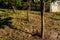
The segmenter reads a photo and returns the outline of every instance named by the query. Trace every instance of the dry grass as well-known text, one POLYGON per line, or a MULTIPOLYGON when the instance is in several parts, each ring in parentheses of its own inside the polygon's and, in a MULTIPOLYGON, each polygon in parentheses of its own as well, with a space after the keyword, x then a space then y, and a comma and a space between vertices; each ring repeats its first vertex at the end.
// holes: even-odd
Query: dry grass
MULTIPOLYGON (((41 20, 40 19, 41 19, 41 16, 37 14, 35 14, 36 12, 35 13, 33 12, 31 14, 29 14, 29 22, 28 23, 26 17, 28 16, 26 15, 26 11, 20 11, 20 10, 17 10, 17 13, 15 14, 12 12, 9 11, 8 12, 5 12, 3 14, 1 12, 0 15, 4 15, 0 17, 2 19, 6 18, 6 17, 12 17, 14 19, 10 20, 12 22, 12 24, 13 25, 11 29, 9 26, 6 26, 6 25, 3 26, 4 28, 2 28, 0 29, 0 36, 2 39, 4 39, 4 40, 41 40, 41 38, 37 36, 32 36, 31 33, 36 33, 37 32, 37 29, 40 34, 41 29, 40 28, 41 27, 41 20)), ((59 22, 60 23, 60 21, 55 20, 50 17, 53 17, 53 14, 50 13, 46 13, 44 14, 45 29, 44 29, 44 33, 45 35, 44 35, 44 40, 55 40, 56 39, 56 40, 60 40, 59 38, 60 38, 59 35, 60 34, 59 26, 60 26, 59 22), (59 25, 59 26, 58 25, 59 25), (58 26, 58 27, 57 27, 58 26), (58 29, 58 30, 57 29, 58 29), (53 35, 53 36, 52 36, 53 35)), ((38 11, 37 13, 39 13, 38 11)))

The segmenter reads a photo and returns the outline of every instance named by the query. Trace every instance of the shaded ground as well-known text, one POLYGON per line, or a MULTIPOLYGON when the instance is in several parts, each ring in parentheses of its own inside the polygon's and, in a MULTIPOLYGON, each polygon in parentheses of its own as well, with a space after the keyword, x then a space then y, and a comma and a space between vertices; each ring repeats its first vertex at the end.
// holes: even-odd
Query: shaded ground
MULTIPOLYGON (((1 19, 0 19, 0 24, 1 24, 0 26, 1 28, 0 28, 0 38, 5 40, 42 40, 40 37, 37 36, 32 36, 32 34, 37 33, 39 32, 39 34, 41 29, 40 28, 41 27, 40 15, 34 14, 33 12, 32 14, 29 14, 29 22, 27 22, 27 20, 26 20, 26 14, 24 14, 25 12, 22 11, 22 12, 19 11, 18 14, 13 14, 13 13, 5 12, 3 13, 3 14, 1 13, 0 15, 2 16, 0 17, 1 19), (4 13, 6 13, 4 14, 4 13), (21 14, 21 13, 23 13, 21 14), (7 14, 8 13, 8 14, 7 14)), ((52 18, 53 17, 53 14, 52 13, 46 13, 44 14, 44 21, 45 21, 44 38, 43 40, 60 40, 60 29, 59 29, 60 27, 59 26, 60 24, 59 23, 60 23, 60 20, 56 20, 52 18), (57 22, 59 22, 58 25, 57 22), (57 26, 58 26, 58 27, 57 26)))

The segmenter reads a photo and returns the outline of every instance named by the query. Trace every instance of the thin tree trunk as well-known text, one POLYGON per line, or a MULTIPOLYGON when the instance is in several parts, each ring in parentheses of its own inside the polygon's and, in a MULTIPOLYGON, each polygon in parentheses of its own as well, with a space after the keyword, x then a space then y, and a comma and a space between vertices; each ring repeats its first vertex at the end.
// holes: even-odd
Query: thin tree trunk
POLYGON ((12 6, 13 12, 16 13, 16 11, 15 6, 12 6))
POLYGON ((29 21, 29 17, 30 11, 31 7, 30 9, 30 4, 31 0, 27 0, 28 7, 27 14, 27 21, 29 21))
MULTIPOLYGON (((27 21, 29 21, 29 7, 27 10, 27 21)), ((27 0, 28 8, 29 6, 29 2, 27 0)))
POLYGON ((44 26, 44 21, 43 14, 44 8, 44 4, 43 0, 41 0, 41 38, 43 38, 44 34, 43 30, 44 26))
POLYGON ((45 11, 45 1, 44 3, 44 13, 45 11))
POLYGON ((16 13, 16 9, 14 5, 13 6, 12 2, 9 2, 9 4, 10 4, 12 8, 14 13, 16 13))

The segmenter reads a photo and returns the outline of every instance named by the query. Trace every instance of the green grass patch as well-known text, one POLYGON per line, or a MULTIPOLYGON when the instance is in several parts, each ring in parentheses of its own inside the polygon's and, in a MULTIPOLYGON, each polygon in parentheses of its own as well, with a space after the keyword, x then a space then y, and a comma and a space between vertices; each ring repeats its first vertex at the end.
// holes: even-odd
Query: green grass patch
MULTIPOLYGON (((13 17, 17 17, 15 16, 19 17, 23 15, 25 15, 26 17, 27 13, 28 10, 16 10, 16 13, 13 12, 12 9, 1 9, 0 7, 0 17, 7 17, 9 16, 13 17)), ((40 12, 38 11, 28 11, 32 14, 40 15, 40 12)))
POLYGON ((54 13, 53 18, 58 19, 60 20, 60 13, 54 13))

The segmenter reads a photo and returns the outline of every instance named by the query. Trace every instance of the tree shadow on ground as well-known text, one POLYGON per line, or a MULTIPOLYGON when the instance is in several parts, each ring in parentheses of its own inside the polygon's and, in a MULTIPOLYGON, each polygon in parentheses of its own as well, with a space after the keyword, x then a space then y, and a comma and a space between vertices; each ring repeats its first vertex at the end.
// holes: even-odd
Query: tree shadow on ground
POLYGON ((54 20, 60 20, 60 19, 56 18, 49 17, 54 20))
POLYGON ((1 10, 0 8, 0 11, 5 12, 7 12, 5 10, 1 10))
POLYGON ((9 21, 12 20, 12 17, 8 17, 8 18, 1 19, 0 17, 0 28, 3 28, 4 25, 9 26, 11 29, 12 25, 13 27, 12 22, 9 21))
POLYGON ((21 31, 25 33, 29 34, 33 36, 41 36, 39 32, 37 30, 36 33, 32 33, 25 31, 21 29, 14 28, 14 24, 13 26, 11 21, 13 18, 12 17, 8 17, 8 18, 1 19, 0 17, 1 21, 0 19, 0 28, 5 28, 3 26, 5 25, 12 29, 21 31))

